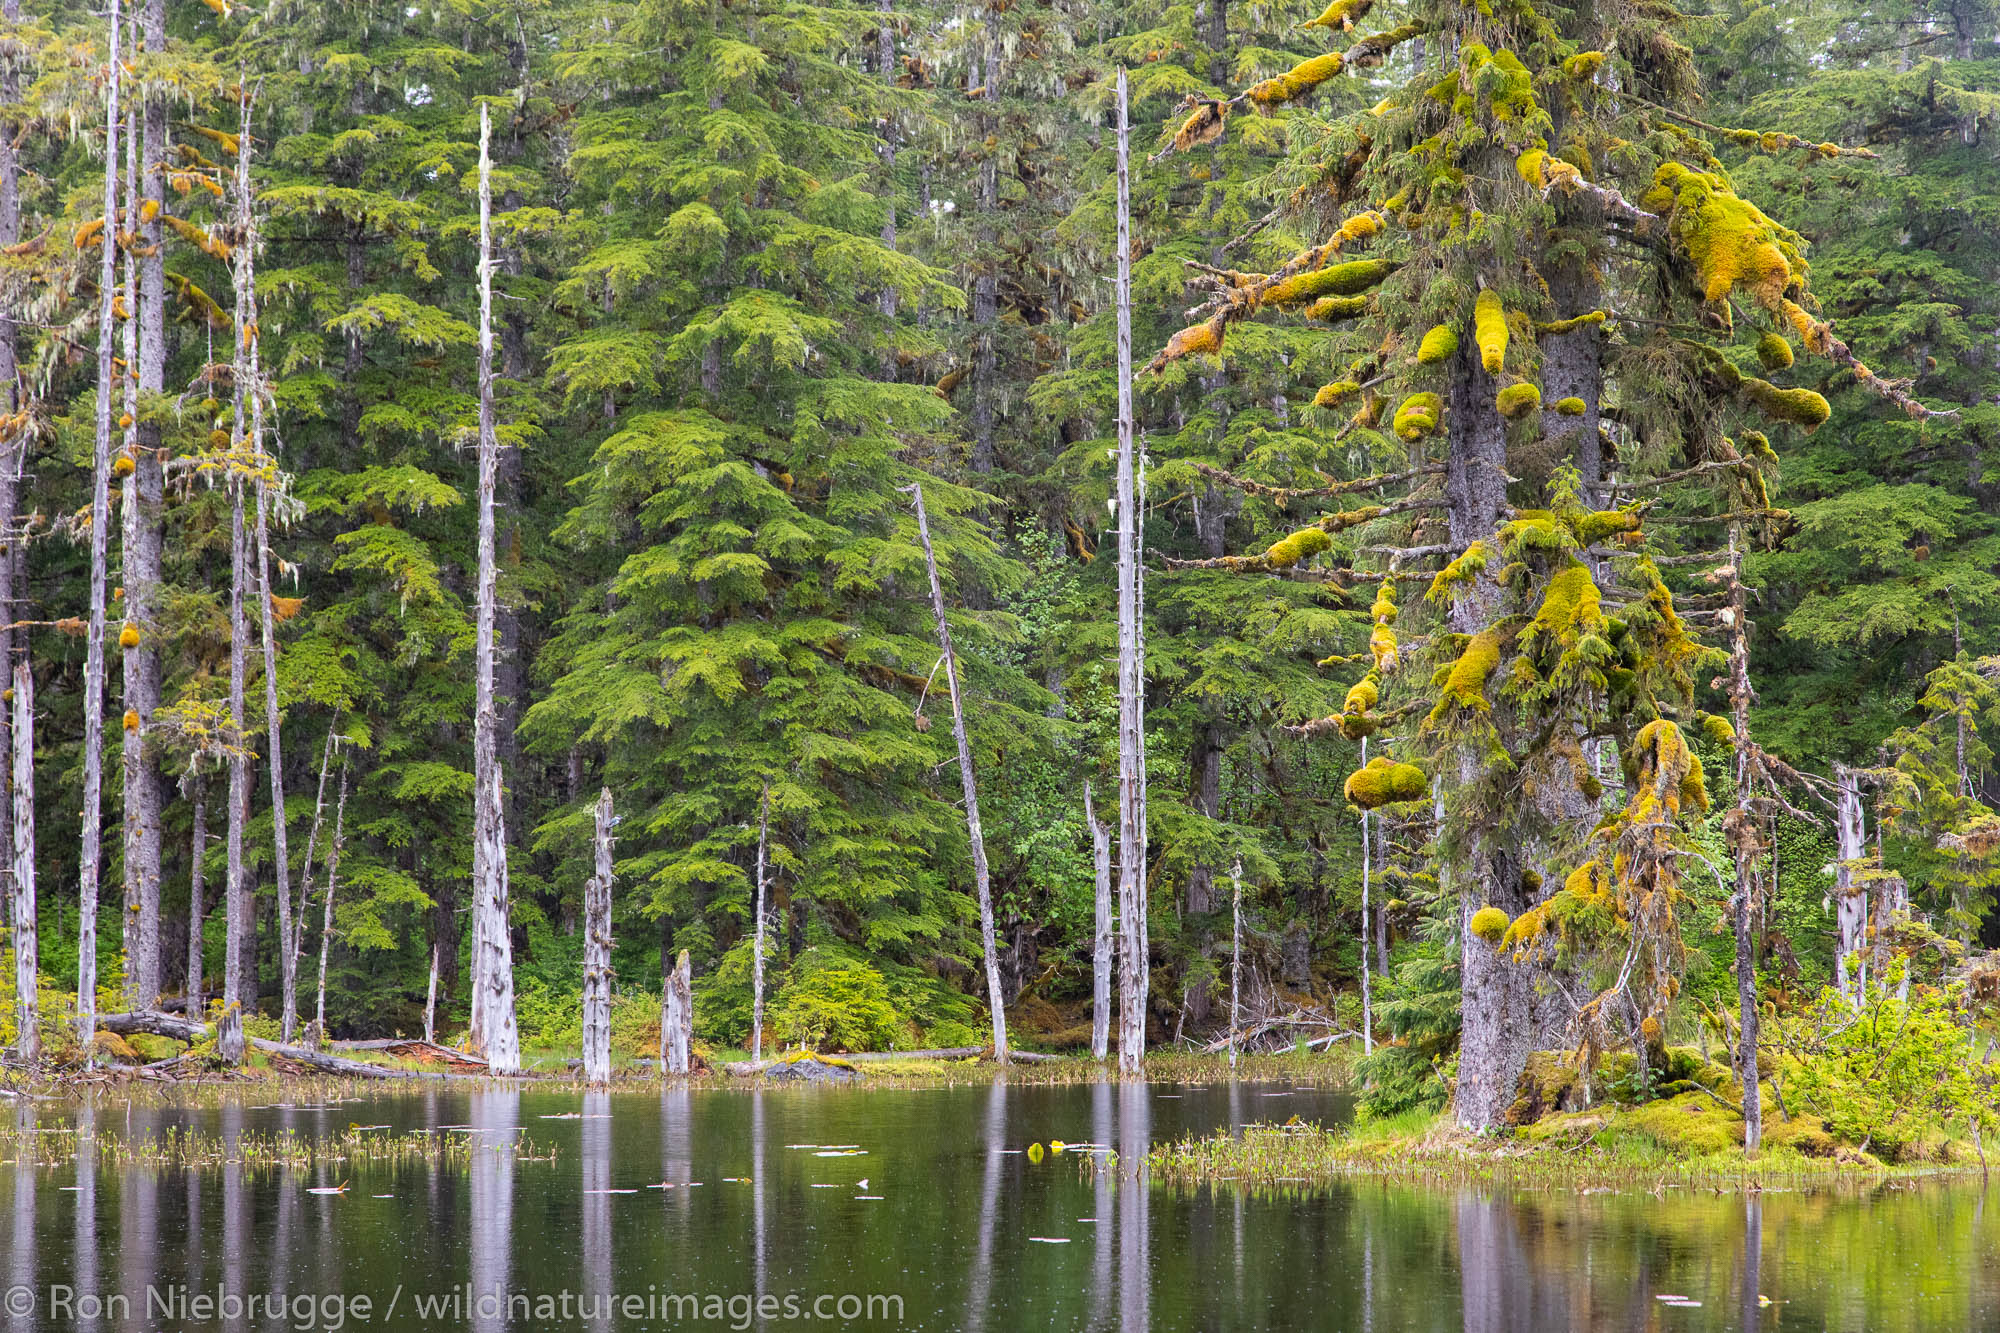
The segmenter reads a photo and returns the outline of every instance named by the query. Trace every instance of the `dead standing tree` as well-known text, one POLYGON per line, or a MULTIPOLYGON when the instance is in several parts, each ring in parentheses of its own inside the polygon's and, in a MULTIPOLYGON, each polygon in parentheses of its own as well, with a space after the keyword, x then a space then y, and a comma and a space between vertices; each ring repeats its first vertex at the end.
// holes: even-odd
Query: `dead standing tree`
POLYGON ((1116 493, 1118 544, 1119 852, 1120 990, 1119 1062, 1122 1072, 1137 1072, 1143 1066, 1148 992, 1148 958, 1144 906, 1146 888, 1143 699, 1144 680, 1141 642, 1139 568, 1141 533, 1138 512, 1133 409, 1130 311, 1131 265, 1128 94, 1125 70, 1117 75, 1117 456, 1116 493))
POLYGON ((987 858, 981 822, 974 769, 964 715, 957 662, 950 635, 938 567, 929 530, 920 483, 898 489, 912 496, 920 542, 925 553, 933 612, 949 694, 975 879, 976 898, 980 919, 995 1058, 999 1064, 1008 1064, 1008 1043, 987 858))
POLYGON ((612 965, 613 806, 610 788, 602 789, 595 810, 595 872, 585 885, 583 985, 582 1004, 582 1070, 585 1083, 597 1087, 610 1082, 610 1020, 612 965))

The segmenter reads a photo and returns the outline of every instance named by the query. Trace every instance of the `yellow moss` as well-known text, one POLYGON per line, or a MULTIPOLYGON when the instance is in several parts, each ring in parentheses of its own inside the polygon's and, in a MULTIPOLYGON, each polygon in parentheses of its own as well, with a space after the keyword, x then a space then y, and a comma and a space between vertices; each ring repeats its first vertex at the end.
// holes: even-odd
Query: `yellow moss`
POLYGON ((1541 148, 1534 148, 1520 154, 1516 161, 1517 173, 1526 183, 1538 189, 1544 185, 1544 168, 1549 159, 1547 151, 1541 148))
POLYGON ((127 709, 124 714, 122 721, 124 731, 129 732, 137 732, 141 723, 140 715, 134 710, 127 709))
POLYGON ((1162 355, 1163 362, 1170 362, 1193 354, 1219 354, 1222 339, 1219 321, 1212 320, 1182 329, 1171 337, 1162 355))
POLYGON ((1668 719, 1656 719, 1640 729, 1634 741, 1640 789, 1628 812, 1634 823, 1663 815, 1671 818, 1687 807, 1705 811, 1710 807, 1703 768, 1677 724, 1668 719))
POLYGON ((1349 802, 1363 809, 1375 809, 1387 804, 1419 800, 1429 796, 1429 782, 1422 769, 1410 764, 1393 762, 1385 757, 1377 757, 1366 766, 1350 775, 1344 786, 1344 795, 1349 802))
POLYGON ((1334 0, 1317 17, 1300 24, 1300 28, 1322 27, 1332 30, 1348 31, 1372 9, 1376 0, 1334 0))
POLYGON ((1458 337, 1455 331, 1447 325, 1439 324, 1428 330, 1420 342, 1416 360, 1421 364, 1435 364, 1446 360, 1456 353, 1458 346, 1458 337))
POLYGON ((1332 408, 1360 391, 1360 385, 1352 381, 1342 380, 1322 386, 1315 395, 1314 404, 1322 408, 1332 408))
POLYGON ((1486 568, 1491 556, 1491 549, 1484 540, 1473 542, 1458 556, 1435 575, 1427 593, 1427 601, 1441 601, 1448 599, 1455 589, 1468 585, 1486 568))
POLYGON ((1505 311, 1498 293, 1490 288, 1479 293, 1475 306, 1474 321, 1475 339, 1480 350, 1482 363, 1487 373, 1496 375, 1501 372, 1509 338, 1505 311))
POLYGON ((1601 594, 1587 566, 1575 561, 1555 574, 1547 584, 1542 602, 1532 623, 1531 633, 1547 636, 1561 644, 1573 644, 1581 634, 1603 628, 1605 622, 1601 608, 1601 594))
POLYGON ((82 223, 73 234, 73 247, 79 250, 95 246, 101 239, 105 224, 102 217, 82 223))
POLYGON ((1265 553, 1265 558, 1271 569, 1285 569, 1296 565, 1302 560, 1331 549, 1332 541, 1328 533, 1317 527, 1309 527, 1296 531, 1270 546, 1265 553))
POLYGON ((1277 106, 1307 95, 1328 79, 1338 74, 1344 66, 1344 56, 1338 52, 1329 52, 1300 63, 1285 73, 1254 85, 1246 91, 1245 97, 1261 109, 1277 106))
POLYGON ((1587 410, 1587 405, 1582 398, 1572 396, 1560 399, 1553 405, 1556 412, 1561 415, 1570 416, 1583 416, 1587 410))
POLYGON ((1431 723, 1442 721, 1455 707, 1481 713, 1491 711, 1485 695, 1486 684, 1499 666, 1500 634, 1495 630, 1488 630, 1471 637, 1462 653, 1442 674, 1440 696, 1430 715, 1431 723))
POLYGON ((1794 363, 1794 354, 1790 345, 1781 335, 1775 332, 1766 332, 1759 338, 1756 349, 1760 364, 1768 371, 1776 371, 1790 368, 1794 363))
POLYGON ((1392 262, 1380 258, 1349 261, 1298 274, 1277 283, 1264 293, 1263 303, 1281 306, 1303 304, 1325 296, 1356 296, 1380 284, 1395 268, 1392 262))
MULTIPOLYGON (((113 471, 115 476, 121 478, 132 475, 136 468, 136 461, 128 454, 122 453, 113 460, 113 471)), ((130 425, 129 415, 124 421, 123 425, 130 425)))
POLYGON ((1483 907, 1470 918, 1469 927, 1472 934, 1496 947, 1507 933, 1511 923, 1507 913, 1491 905, 1483 907))
POLYGON ((1344 698, 1343 712, 1353 714, 1365 713, 1375 706, 1379 699, 1379 684, 1376 676, 1371 672, 1349 689, 1344 698))
POLYGON ((1314 301, 1302 311, 1304 316, 1317 321, 1329 322, 1360 317, 1368 312, 1369 301, 1367 296, 1328 296, 1314 301))
POLYGON ((1566 334, 1585 326, 1600 326, 1606 322, 1608 314, 1605 310, 1595 309, 1576 316, 1560 320, 1536 323, 1535 328, 1537 332, 1546 335, 1559 335, 1566 334))
POLYGON ((1701 722, 1703 732, 1712 743, 1725 746, 1732 746, 1737 738, 1730 720, 1719 715, 1707 714, 1702 717, 1701 722))
POLYGON ((1371 630, 1368 646, 1376 668, 1382 670, 1394 669, 1399 663, 1399 645, 1394 631, 1385 623, 1378 623, 1371 630))
POLYGON ((141 640, 141 633, 136 625, 128 621, 123 626, 120 632, 118 641, 121 648, 129 650, 138 646, 141 640))
POLYGON ((1580 542, 1586 546, 1618 534, 1639 532, 1641 528, 1641 515, 1635 510, 1589 511, 1574 519, 1574 529, 1580 542))
MULTIPOLYGON (((1470 80, 1471 90, 1485 99, 1496 119, 1503 121, 1525 120, 1535 115, 1539 108, 1534 96, 1532 76, 1516 55, 1508 50, 1490 51, 1482 43, 1466 43, 1462 50, 1462 68, 1470 80)), ((1460 102, 1469 102, 1470 98, 1462 94, 1453 107, 1466 112, 1472 109, 1469 105, 1461 107, 1460 102)))
POLYGON ((1815 391, 1803 388, 1782 389, 1759 378, 1744 376, 1739 391, 1771 419, 1798 425, 1805 433, 1810 434, 1830 418, 1830 407, 1826 399, 1815 391))
POLYGON ((1524 382, 1502 388, 1496 396, 1495 407, 1503 418, 1515 419, 1539 408, 1541 403, 1540 389, 1532 383, 1524 382))
POLYGON ((1397 408, 1392 423, 1394 433, 1405 440, 1414 441, 1436 430, 1443 410, 1442 400, 1437 393, 1423 392, 1411 395, 1397 408))
POLYGON ((1605 53, 1600 51, 1583 51, 1564 59, 1562 66, 1564 74, 1572 79, 1581 81, 1591 79, 1602 67, 1606 58, 1605 53))
POLYGON ((1737 196, 1723 174, 1693 171, 1671 161, 1657 169, 1654 183, 1671 194, 1671 233, 1690 256, 1706 300, 1721 304, 1739 287, 1748 291, 1761 306, 1776 312, 1794 278, 1803 280, 1805 266, 1799 252, 1800 238, 1764 215, 1755 205, 1737 196))
POLYGON ((1384 625, 1393 623, 1397 617, 1398 609, 1394 600, 1394 584, 1385 580, 1379 587, 1370 609, 1371 616, 1375 623, 1384 625))
POLYGON ((1229 103, 1206 99, 1185 119, 1175 134, 1174 143, 1176 150, 1184 152, 1216 140, 1225 132, 1229 103))

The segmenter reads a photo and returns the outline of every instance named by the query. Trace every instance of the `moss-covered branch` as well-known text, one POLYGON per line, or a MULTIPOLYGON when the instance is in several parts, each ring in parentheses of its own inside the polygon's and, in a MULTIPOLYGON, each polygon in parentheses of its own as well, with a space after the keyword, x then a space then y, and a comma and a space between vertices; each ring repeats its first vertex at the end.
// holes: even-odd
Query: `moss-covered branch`
POLYGON ((1281 509, 1289 507, 1293 502, 1329 498, 1358 492, 1382 489, 1406 483, 1420 477, 1446 471, 1445 463, 1435 463, 1393 474, 1379 474, 1315 488, 1286 488, 1252 480, 1208 464, 1195 463, 1195 470, 1209 480, 1273 502, 1281 509))

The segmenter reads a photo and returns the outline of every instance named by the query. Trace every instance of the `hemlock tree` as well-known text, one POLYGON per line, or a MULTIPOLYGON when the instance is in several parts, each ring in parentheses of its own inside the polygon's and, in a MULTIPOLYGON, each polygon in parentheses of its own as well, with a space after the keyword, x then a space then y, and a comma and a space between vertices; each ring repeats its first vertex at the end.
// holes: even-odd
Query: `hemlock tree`
MULTIPOLYGON (((1659 564, 1680 526, 1783 519, 1769 502, 1770 445, 1752 431, 1737 444, 1721 428, 1733 408, 1810 432, 1829 415, 1821 395, 1762 378, 1792 365, 1794 341, 1913 418, 1931 415, 1900 383, 1875 376, 1813 311, 1802 241, 1738 194, 1682 110, 1698 92, 1690 57, 1657 11, 1611 8, 1557 21, 1522 3, 1472 15, 1457 6, 1418 4, 1404 23, 1353 39, 1223 101, 1194 101, 1176 139, 1183 148, 1228 132, 1230 117, 1296 104, 1342 70, 1376 67, 1429 32, 1448 35, 1437 69, 1411 68, 1378 105, 1302 143, 1326 179, 1353 170, 1353 203, 1330 189, 1302 202, 1324 239, 1263 271, 1201 269, 1198 320, 1168 341, 1154 366, 1223 354, 1237 327, 1264 310, 1351 324, 1335 353, 1359 354, 1314 397, 1323 409, 1358 404, 1341 433, 1393 437, 1409 449, 1404 473, 1349 484, 1216 474, 1252 497, 1332 511, 1254 555, 1215 557, 1204 566, 1284 576, 1315 562, 1348 583, 1371 565, 1396 582, 1431 562, 1423 643, 1371 635, 1372 667, 1327 729, 1357 735, 1413 723, 1346 786, 1349 801, 1366 808, 1421 798, 1434 777, 1445 814, 1441 843, 1458 895, 1461 1022, 1455 1114, 1472 1131, 1502 1124, 1529 1051, 1572 1035, 1586 1054, 1629 1042, 1642 1062, 1663 1045, 1666 1008, 1678 988, 1681 825, 1708 804, 1701 764, 1680 724, 1697 722, 1694 672, 1718 659, 1693 636, 1715 609, 1679 607, 1659 564), (1604 942, 1621 958, 1612 983, 1576 1007, 1549 974, 1604 942), (1600 823, 1596 748, 1616 750, 1625 799, 1600 823), (1404 658, 1436 664, 1429 683, 1411 681, 1404 658), (1403 496, 1334 509, 1354 491, 1403 496), (1610 430, 1574 430, 1565 419, 1597 416, 1610 430), (1580 253, 1596 282, 1562 271, 1580 253)), ((1323 19, 1330 34, 1367 21, 1371 0, 1337 0, 1323 19)), ((1772 152, 1824 159, 1844 150, 1777 134, 1759 141, 1772 152)))

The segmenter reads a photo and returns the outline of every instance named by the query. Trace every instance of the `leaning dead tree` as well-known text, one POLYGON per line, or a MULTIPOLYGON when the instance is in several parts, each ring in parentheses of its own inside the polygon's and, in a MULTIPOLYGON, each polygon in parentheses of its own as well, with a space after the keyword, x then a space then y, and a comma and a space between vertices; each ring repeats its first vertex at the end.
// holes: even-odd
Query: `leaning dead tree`
MULTIPOLYGON (((343 761, 332 836, 328 850, 320 945, 314 1026, 320 1040, 325 1041, 328 1037, 325 1006, 327 975, 331 939, 334 932, 334 906, 340 857, 344 847, 344 810, 348 792, 349 776, 347 766, 343 761)), ((426 1041, 431 1040, 428 1012, 426 1041)))
POLYGON ((1144 678, 1140 635, 1139 570, 1140 540, 1132 395, 1130 205, 1128 98, 1126 73, 1121 67, 1117 79, 1117 454, 1116 487, 1118 557, 1119 841, 1120 1002, 1119 1063, 1122 1071, 1135 1072, 1142 1067, 1145 1047, 1148 955, 1144 917, 1145 877, 1144 739, 1142 718, 1144 678))
POLYGON ((104 651, 111 460, 115 371, 116 311, 120 106, 123 64, 120 51, 121 7, 119 0, 111 0, 108 13, 108 55, 106 85, 106 137, 99 288, 96 409, 89 530, 90 554, 88 638, 84 686, 84 764, 79 873, 78 1036, 86 1063, 92 1061, 96 1026, 97 942, 96 918, 102 866, 102 782, 105 669, 104 651))
POLYGON ((494 699, 494 666, 497 589, 494 512, 498 457, 493 397, 492 278, 490 115, 483 104, 480 118, 479 203, 478 458, 479 462, 477 598, 475 654, 474 827, 473 870, 474 930, 471 1044, 497 1074, 519 1073, 520 1053, 515 1011, 507 899, 507 858, 502 805, 502 774, 498 751, 498 722, 494 699))
POLYGON ((751 1059, 762 1059, 762 1040, 765 978, 764 963, 767 910, 766 899, 768 864, 768 838, 770 803, 770 788, 767 780, 764 785, 761 800, 754 894, 755 922, 753 936, 753 995, 751 1059))
POLYGON ((950 635, 942 589, 920 483, 898 489, 912 495, 919 537, 926 559, 933 612, 948 690, 974 870, 977 903, 980 917, 995 1059, 999 1064, 1008 1064, 1008 1042, 987 858, 981 822, 973 763, 964 715, 957 662, 950 635))
POLYGON ((34 734, 32 669, 25 655, 12 666, 12 913, 17 1005, 17 1057, 24 1062, 36 1060, 40 1055, 39 1011, 37 985, 38 961, 33 764, 34 734))
POLYGON ((602 788, 595 810, 595 874, 586 882, 584 897, 584 947, 582 1007, 582 1070, 585 1083, 596 1087, 608 1083, 610 1076, 610 1020, 612 965, 613 803, 609 787, 602 788))

